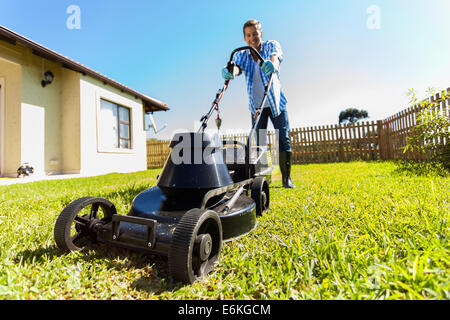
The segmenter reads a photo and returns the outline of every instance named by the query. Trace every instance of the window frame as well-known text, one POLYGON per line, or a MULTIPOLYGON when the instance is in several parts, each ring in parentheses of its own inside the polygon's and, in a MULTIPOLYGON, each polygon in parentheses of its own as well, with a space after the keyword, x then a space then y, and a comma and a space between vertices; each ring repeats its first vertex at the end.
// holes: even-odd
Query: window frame
POLYGON ((99 96, 97 100, 98 104, 97 113, 97 152, 102 153, 135 153, 133 141, 133 108, 121 103, 116 102, 115 100, 108 97, 103 96, 99 96), (112 104, 117 108, 117 134, 115 137, 118 147, 107 147, 103 146, 100 140, 100 135, 98 130, 100 130, 99 121, 102 121, 101 116, 101 110, 102 100, 112 104), (122 137, 120 131, 120 124, 127 125, 128 127, 128 132, 129 138, 122 137), (120 118, 120 107, 128 111, 128 121, 122 120, 120 118), (129 147, 127 148, 121 147, 120 140, 127 140, 129 147))
POLYGON ((117 116, 118 122, 118 147, 119 149, 130 150, 132 149, 131 138, 131 113, 130 111, 131 109, 122 105, 111 102, 117 106, 117 112, 118 118, 117 116), (120 125, 122 124, 127 125, 128 127, 128 138, 122 137, 121 134, 121 130, 120 125), (128 113, 128 121, 121 120, 120 114, 120 110, 121 108, 126 110, 128 113), (127 148, 122 148, 121 145, 121 140, 127 140, 128 142, 129 147, 127 148))

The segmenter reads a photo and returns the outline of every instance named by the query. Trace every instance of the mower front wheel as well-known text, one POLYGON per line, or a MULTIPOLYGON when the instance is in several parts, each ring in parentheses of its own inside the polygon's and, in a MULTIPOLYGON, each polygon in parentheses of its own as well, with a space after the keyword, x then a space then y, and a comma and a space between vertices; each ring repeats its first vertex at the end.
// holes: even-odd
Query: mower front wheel
POLYGON ((100 226, 111 221, 113 215, 117 213, 115 206, 111 202, 106 199, 97 197, 83 197, 73 201, 63 209, 56 221, 54 229, 54 238, 57 245, 61 250, 68 252, 79 250, 89 242, 95 242, 97 239, 97 232, 100 226))
POLYGON ((174 232, 168 258, 169 272, 174 279, 191 284, 195 281, 200 280, 209 273, 213 271, 220 255, 222 243, 222 227, 220 219, 217 213, 211 210, 191 209, 183 215, 178 223, 174 232))

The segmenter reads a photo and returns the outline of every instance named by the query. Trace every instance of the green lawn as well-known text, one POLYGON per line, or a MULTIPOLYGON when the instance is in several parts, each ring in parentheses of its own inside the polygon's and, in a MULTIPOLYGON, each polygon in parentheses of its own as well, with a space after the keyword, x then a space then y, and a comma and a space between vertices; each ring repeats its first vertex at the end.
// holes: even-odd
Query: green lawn
POLYGON ((114 203, 121 214, 126 214, 133 198, 140 192, 154 185, 160 170, 151 170, 130 174, 111 174, 97 177, 37 182, 0 187, 0 299, 449 299, 450 280, 449 227, 450 197, 449 178, 437 176, 414 176, 396 173, 393 162, 348 163, 293 166, 293 180, 297 187, 294 191, 280 188, 281 181, 275 180, 271 186, 271 210, 259 220, 257 228, 249 234, 224 245, 220 262, 215 271, 201 282, 190 285, 175 284, 168 276, 167 262, 163 257, 145 255, 101 244, 89 249, 67 255, 60 252, 53 241, 53 227, 59 213, 72 200, 86 195, 106 197, 114 203))

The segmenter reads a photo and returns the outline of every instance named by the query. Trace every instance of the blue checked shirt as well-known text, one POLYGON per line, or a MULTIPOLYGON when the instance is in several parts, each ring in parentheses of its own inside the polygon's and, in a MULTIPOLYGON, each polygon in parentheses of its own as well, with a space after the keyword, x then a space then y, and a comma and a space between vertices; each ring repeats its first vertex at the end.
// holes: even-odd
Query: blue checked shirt
MULTIPOLYGON (((253 76, 255 63, 259 63, 259 61, 255 62, 249 50, 235 52, 233 60, 241 69, 244 72, 247 84, 247 90, 249 98, 249 108, 252 114, 254 114, 257 107, 255 104, 253 97, 253 76)), ((273 116, 277 117, 280 113, 286 109, 287 99, 281 87, 279 72, 275 71, 276 74, 274 76, 271 87, 269 90, 267 98, 273 116)), ((281 62, 283 59, 281 47, 277 41, 274 40, 262 41, 260 54, 264 60, 269 60, 272 56, 277 55, 281 62)), ((269 78, 264 72, 260 71, 260 76, 263 81, 264 87, 268 84, 269 78)))

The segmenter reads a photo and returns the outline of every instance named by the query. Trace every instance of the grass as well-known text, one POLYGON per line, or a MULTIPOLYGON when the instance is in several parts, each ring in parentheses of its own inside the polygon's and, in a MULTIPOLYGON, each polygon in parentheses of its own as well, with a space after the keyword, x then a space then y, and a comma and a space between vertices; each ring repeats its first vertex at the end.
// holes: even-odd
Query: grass
POLYGON ((37 182, 0 187, 0 299, 449 299, 449 223, 450 201, 449 178, 436 175, 417 175, 399 172, 393 162, 354 162, 350 163, 301 165, 293 166, 292 177, 297 188, 292 190, 280 188, 281 180, 275 180, 271 186, 271 210, 259 220, 257 228, 249 234, 224 245, 219 264, 214 272, 201 282, 189 286, 174 282, 168 276, 167 261, 163 257, 145 255, 102 244, 67 255, 58 250, 53 239, 53 226, 61 210, 74 199, 88 195, 105 197, 115 203, 119 213, 126 214, 133 198, 140 192, 155 184, 159 170, 151 170, 129 174, 110 174, 99 177, 37 182))

